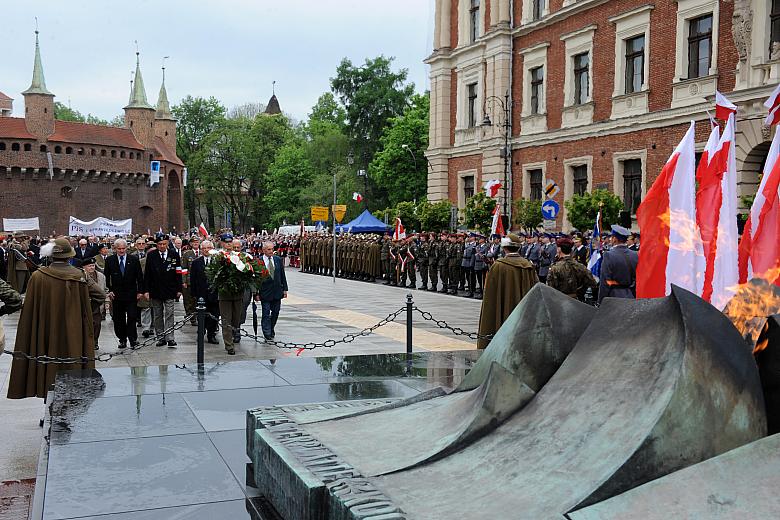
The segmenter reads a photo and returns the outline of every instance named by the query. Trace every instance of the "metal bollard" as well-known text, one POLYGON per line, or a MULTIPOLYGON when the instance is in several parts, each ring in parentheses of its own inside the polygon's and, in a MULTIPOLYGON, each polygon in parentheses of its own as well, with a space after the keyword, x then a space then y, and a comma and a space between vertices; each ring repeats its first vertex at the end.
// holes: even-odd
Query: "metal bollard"
POLYGON ((204 363, 204 347, 206 307, 205 301, 201 296, 197 301, 196 307, 197 315, 197 362, 201 367, 204 363))
POLYGON ((413 298, 411 293, 408 293, 406 302, 407 314, 407 329, 406 348, 407 354, 411 354, 413 349, 413 338, 412 334, 413 318, 413 298))

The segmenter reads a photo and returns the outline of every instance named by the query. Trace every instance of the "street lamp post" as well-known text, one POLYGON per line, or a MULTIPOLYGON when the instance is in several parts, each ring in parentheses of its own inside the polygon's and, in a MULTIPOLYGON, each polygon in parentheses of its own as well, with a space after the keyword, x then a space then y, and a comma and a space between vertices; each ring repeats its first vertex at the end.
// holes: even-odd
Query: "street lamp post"
MULTIPOLYGON (((511 98, 508 89, 503 98, 496 96, 490 96, 486 99, 486 103, 491 103, 498 106, 503 113, 503 122, 499 125, 500 131, 504 138, 504 146, 502 150, 502 154, 504 162, 504 176, 503 189, 504 193, 503 210, 503 214, 507 216, 510 226, 512 221, 511 217, 512 209, 509 201, 512 191, 511 183, 510 166, 511 157, 509 141, 512 129, 511 112, 513 102, 509 99, 511 98)), ((487 112, 481 125, 487 127, 494 126, 487 112)))

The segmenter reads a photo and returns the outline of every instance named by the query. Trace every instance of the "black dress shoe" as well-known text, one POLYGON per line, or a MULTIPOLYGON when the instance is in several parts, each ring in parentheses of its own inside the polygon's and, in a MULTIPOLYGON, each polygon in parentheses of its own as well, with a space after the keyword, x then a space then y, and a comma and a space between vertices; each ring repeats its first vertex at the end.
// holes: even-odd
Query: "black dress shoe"
POLYGON ((166 345, 166 341, 164 340, 160 340, 156 342, 156 346, 164 346, 166 345))
POLYGON ((99 350, 100 346, 99 348, 99 345, 96 344, 94 348, 95 351, 99 350))
POLYGON ((173 340, 171 340, 167 342, 168 347, 175 347, 177 346, 177 342, 173 340))
POLYGON ((212 344, 218 345, 219 343, 219 342, 215 336, 211 336, 207 338, 207 343, 212 344))
POLYGON ((227 349, 227 354, 230 355, 235 355, 235 353, 236 353, 234 348, 229 348, 231 349, 227 349))
POLYGON ((145 338, 151 337, 153 333, 149 330, 146 330, 142 332, 142 336, 145 338))
POLYGON ((120 349, 124 349, 128 346, 127 345, 126 341, 120 341, 118 345, 118 348, 120 349))

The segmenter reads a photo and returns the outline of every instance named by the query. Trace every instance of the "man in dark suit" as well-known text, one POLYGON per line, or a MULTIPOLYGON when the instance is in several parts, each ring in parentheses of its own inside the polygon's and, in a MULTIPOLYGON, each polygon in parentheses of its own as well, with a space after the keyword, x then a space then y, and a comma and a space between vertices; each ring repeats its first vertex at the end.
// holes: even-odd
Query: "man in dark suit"
POLYGON ((146 287, 146 297, 151 300, 155 332, 157 339, 157 347, 167 344, 169 348, 175 348, 177 344, 172 330, 170 330, 174 323, 174 308, 175 300, 181 296, 182 288, 181 260, 178 254, 169 249, 169 239, 168 235, 163 234, 156 237, 156 249, 147 254, 144 276, 146 287))
POLYGON ((202 255, 197 257, 191 261, 189 269, 189 275, 191 294, 194 299, 203 298, 205 302, 207 315, 205 319, 205 324, 207 336, 207 342, 211 344, 220 344, 216 337, 218 320, 210 317, 209 315, 219 317, 219 304, 218 293, 216 289, 211 287, 206 276, 206 269, 210 262, 210 251, 214 246, 209 240, 204 241, 201 249, 202 255))
POLYGON ((82 260, 93 256, 98 253, 90 246, 88 242, 84 237, 79 240, 78 246, 75 250, 75 259, 82 260))
POLYGON ((588 247, 585 247, 583 237, 580 235, 576 235, 574 238, 574 249, 572 255, 571 255, 575 260, 583 265, 587 266, 588 262, 589 252, 588 247))
POLYGON ((262 248, 263 255, 260 259, 265 265, 269 272, 269 277, 264 281, 255 297, 262 304, 262 318, 261 325, 265 340, 273 340, 275 336, 274 329, 278 319, 282 299, 287 297, 288 287, 283 264, 279 256, 274 255, 274 244, 270 242, 264 242, 262 248))
POLYGON ((112 301, 114 330, 119 342, 119 349, 126 348, 128 338, 132 347, 137 344, 137 332, 135 326, 137 318, 137 302, 144 294, 144 281, 141 266, 137 256, 127 255, 127 242, 123 239, 117 239, 114 243, 115 253, 107 258, 105 264, 105 274, 107 288, 109 292, 108 297, 112 301))

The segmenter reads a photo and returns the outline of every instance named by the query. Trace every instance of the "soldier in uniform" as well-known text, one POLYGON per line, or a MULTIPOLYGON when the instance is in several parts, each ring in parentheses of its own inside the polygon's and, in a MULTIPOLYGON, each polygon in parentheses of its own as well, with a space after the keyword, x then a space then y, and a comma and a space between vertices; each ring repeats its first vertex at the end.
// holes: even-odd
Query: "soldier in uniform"
POLYGON ((462 254, 458 240, 458 236, 452 233, 449 237, 449 242, 447 250, 448 268, 448 294, 457 295, 459 280, 460 282, 460 266, 462 259, 462 254))
POLYGON ((428 237, 427 232, 420 233, 420 244, 417 250, 417 258, 416 262, 420 277, 421 285, 419 290, 427 291, 428 277, 428 262, 431 246, 427 239, 428 237))
POLYGON ((417 289, 416 276, 417 258, 419 253, 419 249, 416 244, 414 236, 409 236, 406 241, 406 253, 405 270, 410 282, 407 288, 417 289))
POLYGON ((638 253, 640 249, 640 232, 632 232, 627 242, 628 245, 628 249, 634 251, 638 253))
POLYGON ((557 245, 559 249, 558 261, 551 266, 548 272, 546 284, 573 298, 584 301, 585 291, 589 288, 595 289, 598 283, 588 269, 574 258, 572 254, 574 243, 569 237, 558 238, 557 245))
POLYGON ((488 266, 487 261, 487 256, 490 246, 488 245, 484 236, 479 236, 478 244, 475 246, 474 273, 475 282, 477 287, 476 294, 476 299, 481 299, 484 291, 484 279, 486 270, 488 266))
POLYGON ((467 297, 474 298, 475 284, 476 238, 476 234, 470 233, 463 246, 462 253, 461 269, 462 273, 462 278, 468 286, 468 292, 467 297))
POLYGON ((442 287, 439 293, 449 293, 449 242, 447 232, 442 232, 440 236, 439 245, 439 270, 442 287))
POLYGON ((572 254, 573 258, 577 261, 583 265, 587 266, 588 262, 589 253, 588 248, 584 245, 584 241, 582 235, 576 235, 573 240, 574 244, 574 248, 572 254))
POLYGON ((539 242, 539 234, 535 231, 529 238, 529 242, 525 250, 524 256, 528 260, 534 265, 538 273, 540 259, 541 245, 539 242))
POLYGON ((381 240, 381 246, 380 257, 382 273, 385 279, 384 285, 390 285, 391 281, 390 270, 390 248, 391 246, 390 233, 388 230, 381 240))
POLYGON ((541 238, 542 244, 539 253, 539 274, 538 272, 539 279, 542 283, 546 283, 546 278, 550 267, 557 256, 557 246, 552 241, 552 235, 546 232, 541 238))
POLYGON ((618 225, 611 225, 612 233, 611 237, 612 248, 602 254, 601 270, 599 274, 600 281, 599 294, 599 303, 606 297, 626 298, 631 299, 635 298, 636 269, 638 262, 638 255, 635 251, 629 250, 626 243, 631 231, 618 225))
POLYGON ((429 236, 428 247, 428 264, 429 276, 431 283, 430 291, 435 292, 438 290, 438 274, 439 250, 439 243, 436 239, 436 234, 432 231, 429 236))
POLYGON ((390 270, 388 273, 390 280, 390 286, 398 286, 399 279, 400 275, 399 271, 400 267, 400 248, 397 240, 392 240, 389 253, 390 261, 390 270))

